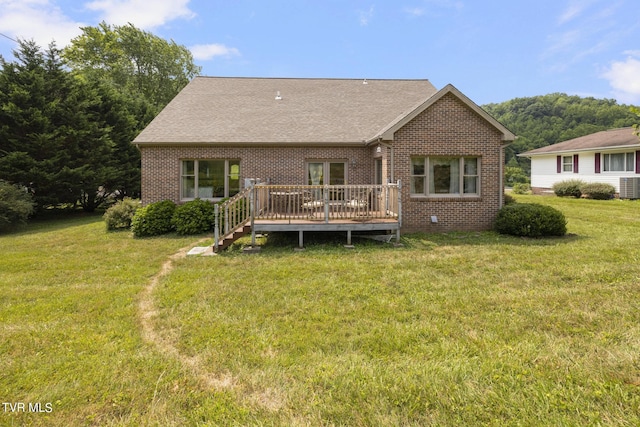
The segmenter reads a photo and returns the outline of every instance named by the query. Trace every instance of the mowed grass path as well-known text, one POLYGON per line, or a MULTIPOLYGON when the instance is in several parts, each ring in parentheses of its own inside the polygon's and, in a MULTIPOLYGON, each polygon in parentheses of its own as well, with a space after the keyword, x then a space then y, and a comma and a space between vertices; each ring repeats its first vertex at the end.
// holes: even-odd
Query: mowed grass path
POLYGON ((0 423, 44 425, 596 425, 640 426, 640 202, 571 200, 528 196, 518 200, 549 204, 563 211, 569 220, 569 237, 534 240, 500 236, 492 232, 406 235, 403 249, 358 239, 355 251, 333 243, 310 244, 303 253, 267 242, 261 254, 248 256, 235 251, 211 258, 188 258, 176 261, 172 272, 161 279, 155 291, 155 330, 184 357, 177 358, 142 339, 137 305, 143 290, 168 256, 196 239, 167 238, 134 240, 126 233, 107 233, 97 217, 32 226, 23 232, 0 236, 0 293, 2 326, 0 396, 8 402, 53 402, 53 412, 40 414, 1 413, 0 423))

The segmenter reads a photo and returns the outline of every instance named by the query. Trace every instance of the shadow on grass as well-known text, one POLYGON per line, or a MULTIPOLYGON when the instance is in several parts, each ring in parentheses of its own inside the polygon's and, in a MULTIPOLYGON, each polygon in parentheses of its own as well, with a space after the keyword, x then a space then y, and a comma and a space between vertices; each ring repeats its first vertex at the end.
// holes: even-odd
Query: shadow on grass
MULTIPOLYGON (((587 237, 570 234, 559 237, 529 238, 504 235, 491 231, 483 232, 418 233, 406 234, 401 236, 401 248, 394 246, 395 238, 389 240, 389 244, 374 237, 377 233, 370 235, 352 235, 352 243, 357 249, 374 250, 398 250, 403 248, 428 250, 440 246, 481 246, 502 245, 525 246, 555 246, 559 244, 567 244, 586 239, 587 237)), ((323 232, 304 232, 304 248, 309 251, 324 250, 345 250, 346 238, 345 233, 323 232)), ((268 234, 261 245, 263 250, 268 253, 289 252, 298 246, 298 232, 275 232, 268 234)))
POLYGON ((0 237, 4 236, 27 235, 44 232, 57 231, 72 227, 80 226, 102 221, 102 217, 103 213, 93 212, 95 213, 89 213, 81 211, 67 211, 61 212, 42 214, 35 217, 26 224, 17 225, 11 228, 5 229, 0 232, 0 237))
MULTIPOLYGON (((347 243, 346 232, 304 232, 304 247, 305 251, 345 251, 349 250, 344 247, 347 243)), ((284 253, 288 254, 298 247, 298 232, 271 232, 257 239, 258 246, 261 246, 263 253, 273 254, 280 253, 284 253)), ((372 249, 394 249, 394 246, 381 240, 376 240, 374 236, 380 236, 380 232, 376 233, 360 233, 352 235, 352 243, 357 250, 372 249)), ((231 248, 226 250, 230 252, 240 251, 242 246, 250 244, 250 237, 245 237, 240 240, 231 248)))
POLYGON ((417 233, 404 235, 401 240, 406 247, 417 248, 424 247, 426 240, 430 245, 439 246, 462 246, 473 245, 477 246, 500 245, 529 246, 555 246, 559 244, 568 244, 577 241, 587 239, 588 237, 571 234, 567 234, 564 236, 554 236, 535 238, 503 235, 493 231, 486 231, 482 232, 460 232, 438 233, 417 233))

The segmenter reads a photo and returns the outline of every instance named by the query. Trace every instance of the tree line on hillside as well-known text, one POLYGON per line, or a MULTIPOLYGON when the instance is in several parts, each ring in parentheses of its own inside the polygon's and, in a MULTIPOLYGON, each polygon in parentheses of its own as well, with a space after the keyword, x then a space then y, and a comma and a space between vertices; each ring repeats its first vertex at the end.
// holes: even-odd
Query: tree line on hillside
POLYGON ((84 210, 93 211, 108 198, 140 197, 140 153, 130 142, 180 90, 200 71, 187 48, 167 41, 129 25, 112 27, 102 22, 98 27, 88 27, 64 49, 58 49, 53 42, 45 51, 33 41, 18 40, 19 47, 14 51, 15 60, 9 62, 0 56, 0 179, 5 189, 8 183, 30 195, 37 211, 53 207, 81 205, 84 210))
POLYGON ((482 106, 485 110, 519 137, 506 149, 505 158, 508 167, 519 168, 528 176, 530 169, 529 159, 517 157, 517 154, 527 151, 604 130, 632 126, 638 122, 638 116, 631 106, 618 104, 614 99, 598 99, 591 97, 572 96, 562 93, 555 93, 546 95, 513 99, 499 104, 489 104, 482 106))

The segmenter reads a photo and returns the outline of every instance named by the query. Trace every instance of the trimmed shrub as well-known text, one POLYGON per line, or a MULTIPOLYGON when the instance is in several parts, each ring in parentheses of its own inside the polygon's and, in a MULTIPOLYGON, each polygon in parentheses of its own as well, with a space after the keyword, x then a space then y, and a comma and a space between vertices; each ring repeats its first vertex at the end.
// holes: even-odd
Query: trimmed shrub
POLYGON ((526 183, 515 183, 512 190, 514 194, 526 194, 530 193, 531 189, 531 188, 530 184, 526 183))
POLYGON ((133 217, 131 227, 134 237, 143 237, 160 235, 173 231, 172 218, 176 208, 176 204, 169 200, 153 203, 138 209, 133 217))
POLYGON ((583 197, 591 199, 606 200, 614 198, 616 190, 614 186, 606 183, 587 183, 582 185, 580 189, 583 197))
POLYGON ((26 223, 29 217, 34 213, 35 205, 31 194, 30 194, 22 188, 0 179, 0 230, 9 228, 13 226, 26 223))
POLYGON ((504 204, 506 205, 516 203, 516 201, 514 197, 510 194, 505 193, 504 196, 504 204))
POLYGON ((553 190, 555 194, 559 197, 571 197, 580 198, 582 194, 580 189, 585 183, 584 181, 577 179, 572 179, 555 183, 553 186, 553 190))
POLYGON ((106 211, 103 217, 108 231, 129 229, 131 228, 132 220, 136 211, 140 206, 140 200, 136 199, 126 198, 117 202, 106 211))
POLYGON ((212 231, 214 224, 214 204, 204 200, 196 199, 176 207, 172 220, 172 222, 178 234, 184 235, 199 234, 212 231))
POLYGON ((499 212, 495 224, 495 230, 499 233, 527 237, 562 236, 566 234, 566 219, 562 213, 553 207, 537 204, 527 204, 517 203, 504 206, 499 212))

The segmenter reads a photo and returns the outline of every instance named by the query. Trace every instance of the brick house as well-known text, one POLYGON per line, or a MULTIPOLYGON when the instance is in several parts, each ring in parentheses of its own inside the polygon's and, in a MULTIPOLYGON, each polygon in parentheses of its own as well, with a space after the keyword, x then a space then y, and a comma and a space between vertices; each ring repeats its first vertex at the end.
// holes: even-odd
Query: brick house
POLYGON ((428 80, 287 79, 283 78, 227 78, 195 77, 133 141, 142 153, 142 204, 168 199, 179 203, 198 198, 217 200, 242 192, 249 177, 270 185, 327 186, 362 186, 401 182, 398 201, 402 214, 401 229, 408 232, 421 231, 488 230, 503 202, 503 150, 516 136, 450 84, 438 91, 428 80))

